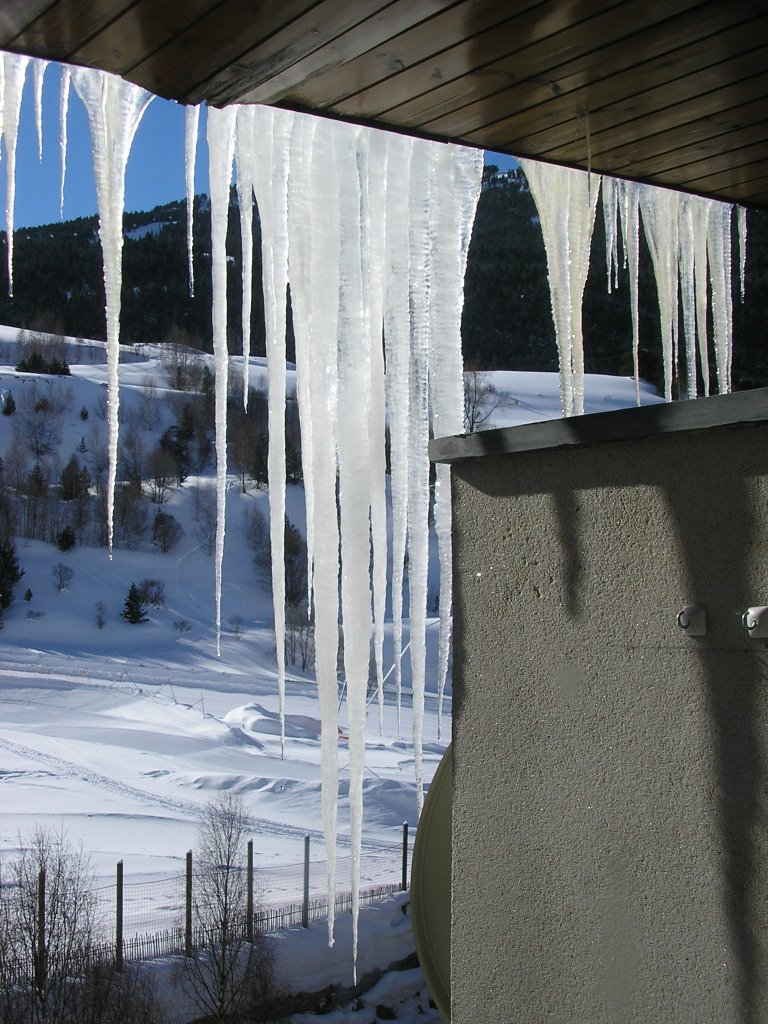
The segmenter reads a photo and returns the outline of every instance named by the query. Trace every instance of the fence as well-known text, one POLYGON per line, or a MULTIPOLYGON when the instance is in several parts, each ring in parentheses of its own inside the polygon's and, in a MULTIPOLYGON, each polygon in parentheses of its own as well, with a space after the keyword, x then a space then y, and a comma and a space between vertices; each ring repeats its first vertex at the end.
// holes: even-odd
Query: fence
MULTIPOLYGON (((122 861, 117 863, 115 884, 93 890, 101 936, 96 951, 99 959, 121 962, 178 954, 191 955, 194 949, 206 944, 199 926, 198 902, 210 883, 210 874, 202 876, 196 872, 193 855, 189 850, 184 873, 149 882, 125 882, 122 861)), ((303 863, 255 868, 252 841, 247 844, 247 864, 236 870, 239 880, 236 884, 247 893, 242 936, 251 941, 255 932, 270 932, 293 926, 309 927, 309 921, 328 916, 326 861, 310 860, 310 838, 305 836, 303 863)), ((363 850, 360 859, 359 901, 361 905, 374 902, 393 892, 407 889, 411 849, 408 826, 404 825, 400 842, 363 850)), ((334 914, 350 910, 352 905, 352 857, 341 857, 336 860, 334 914)), ((45 905, 45 877, 42 871, 38 884, 38 904, 45 905)))

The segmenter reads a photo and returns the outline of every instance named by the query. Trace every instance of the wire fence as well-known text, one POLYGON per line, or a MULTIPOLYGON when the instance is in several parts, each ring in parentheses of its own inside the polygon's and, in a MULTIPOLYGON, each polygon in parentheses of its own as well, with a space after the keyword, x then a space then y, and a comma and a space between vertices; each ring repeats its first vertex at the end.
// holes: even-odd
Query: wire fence
MULTIPOLYGON (((150 881, 131 882, 123 878, 122 862, 118 863, 115 884, 102 886, 92 892, 96 904, 103 959, 138 960, 190 952, 204 942, 196 933, 197 901, 208 879, 197 874, 189 851, 185 872, 150 881)), ((237 870, 249 894, 244 933, 273 932, 287 927, 308 926, 310 921, 328 916, 328 865, 324 859, 310 859, 310 842, 306 836, 304 861, 299 863, 258 866, 254 864, 252 842, 249 846, 248 864, 237 870)), ((360 859, 358 899, 361 905, 375 902, 395 892, 407 889, 413 838, 405 824, 400 842, 363 849, 360 859)), ((336 915, 352 909, 353 857, 337 857, 335 868, 335 895, 333 911, 336 915)))

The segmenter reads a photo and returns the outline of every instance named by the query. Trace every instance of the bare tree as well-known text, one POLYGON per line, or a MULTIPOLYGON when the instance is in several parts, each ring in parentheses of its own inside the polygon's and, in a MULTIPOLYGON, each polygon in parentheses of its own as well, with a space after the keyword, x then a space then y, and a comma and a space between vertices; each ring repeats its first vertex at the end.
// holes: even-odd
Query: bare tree
POLYGON ((487 424, 494 412, 506 405, 507 401, 506 396, 497 390, 491 382, 490 373, 475 368, 464 371, 464 427, 466 433, 472 433, 482 429, 487 424))
POLYGON ((151 453, 148 460, 148 468, 151 475, 151 501, 161 506, 165 501, 176 480, 176 468, 174 460, 169 452, 163 448, 157 447, 151 453))
POLYGON ((158 390, 153 378, 146 376, 141 389, 141 400, 139 408, 139 421, 143 429, 150 431, 155 430, 160 422, 161 405, 158 390))
POLYGON ((97 900, 89 862, 82 851, 71 846, 65 835, 37 828, 29 840, 19 839, 20 853, 4 867, 0 892, 0 1024, 145 1024, 161 1024, 163 1016, 149 985, 147 975, 136 966, 125 966, 121 971, 103 958, 97 943, 97 900))
POLYGON ((275 997, 275 979, 272 955, 260 933, 255 933, 253 942, 247 942, 247 878, 244 870, 246 839, 249 822, 241 797, 231 792, 224 792, 203 807, 200 820, 197 880, 198 890, 195 906, 195 931, 199 944, 193 956, 183 961, 182 980, 195 1006, 208 1020, 221 1024, 234 1020, 264 1021, 264 1009, 275 997))
POLYGON ((57 590, 60 592, 66 589, 74 576, 74 570, 69 566, 60 562, 53 566, 52 571, 57 586, 57 590))
POLYGON ((196 490, 196 499, 198 512, 195 536, 203 549, 209 556, 213 555, 215 547, 217 516, 217 505, 216 490, 214 484, 200 484, 196 490))
POLYGON ((21 402, 20 417, 23 436, 30 450, 38 459, 52 452, 59 444, 61 440, 62 421, 63 411, 53 389, 41 389, 34 385, 24 393, 21 402))
POLYGON ((290 665, 294 665, 298 663, 303 671, 311 669, 314 665, 315 650, 314 635, 314 624, 308 615, 306 605, 294 606, 287 605, 285 619, 285 639, 286 659, 290 665))

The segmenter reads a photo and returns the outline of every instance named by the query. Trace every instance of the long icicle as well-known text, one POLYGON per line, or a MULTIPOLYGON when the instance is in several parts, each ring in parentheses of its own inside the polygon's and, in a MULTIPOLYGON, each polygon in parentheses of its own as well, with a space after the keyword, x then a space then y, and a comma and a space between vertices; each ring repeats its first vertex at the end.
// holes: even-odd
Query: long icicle
MULTIPOLYGON (((311 153, 311 187, 315 199, 310 220, 311 234, 310 284, 312 308, 310 367, 310 387, 315 439, 323 443, 313 443, 315 532, 313 588, 313 607, 315 618, 317 676, 322 724, 321 759, 323 782, 323 810, 329 906, 335 893, 335 879, 338 783, 338 726, 337 689, 339 586, 339 540, 336 496, 337 458, 338 357, 337 353, 340 250, 339 199, 331 122, 320 121, 315 128, 311 153)), ((329 943, 333 943, 333 921, 329 918, 329 943)))
POLYGON ((200 105, 190 105, 185 108, 185 179, 186 201, 187 252, 188 266, 189 290, 190 296, 194 298, 194 243, 193 239, 194 221, 195 170, 199 127, 200 105))
POLYGON ((43 130, 42 107, 42 98, 44 77, 49 61, 41 59, 33 59, 31 63, 33 74, 33 89, 35 112, 36 129, 38 145, 38 158, 41 163, 43 154, 43 130))
POLYGON ((406 549, 409 465, 409 377, 410 355, 409 288, 410 258, 409 233, 410 212, 409 197, 413 140, 399 135, 389 138, 389 154, 386 184, 386 231, 384 328, 386 363, 386 395, 390 436, 390 476, 392 519, 392 600, 393 660, 395 676, 398 737, 401 730, 401 715, 403 632, 403 592, 406 549))
POLYGON ((152 94, 116 76, 87 68, 72 68, 72 79, 75 89, 86 107, 91 133, 100 224, 99 229, 103 255, 107 329, 109 451, 107 528, 109 556, 112 557, 115 488, 117 469, 117 452, 119 421, 119 352, 125 174, 128 158, 135 133, 145 110, 153 98, 152 94))
POLYGON ((368 211, 368 217, 363 222, 363 286, 365 290, 365 326, 370 354, 369 465, 371 520, 374 639, 374 659, 376 675, 379 733, 383 731, 384 685, 383 655, 387 584, 387 554, 386 465, 385 369, 383 343, 384 272, 385 258, 386 217, 385 186, 388 169, 389 150, 387 133, 378 131, 370 133, 370 149, 364 186, 363 209, 368 211))
POLYGON ((285 532, 286 454, 285 431, 286 397, 286 296, 288 281, 288 200, 291 141, 294 114, 256 106, 252 125, 254 154, 258 142, 261 153, 254 167, 253 180, 260 216, 262 240, 262 278, 265 309, 266 350, 269 381, 268 408, 269 439, 268 464, 270 519, 270 535, 273 569, 272 584, 279 699, 281 756, 285 756, 285 532))
POLYGON ((6 201, 5 208, 7 251, 8 291, 9 296, 13 296, 14 217, 16 177, 16 155, 20 109, 26 73, 30 58, 16 54, 4 53, 2 56, 4 64, 3 99, 3 135, 5 142, 6 162, 6 201))
POLYGON ((621 182, 619 206, 626 259, 629 275, 632 330, 632 355, 636 405, 641 406, 639 363, 639 192, 637 184, 632 182, 621 182))
POLYGON ((340 248, 338 441, 339 463, 339 509, 341 532, 341 583, 345 681, 347 701, 350 768, 349 805, 352 856, 353 980, 356 984, 360 867, 362 836, 366 701, 370 659, 371 628, 370 527, 371 496, 369 470, 370 388, 371 384, 370 331, 366 331, 363 276, 363 229, 370 209, 367 182, 370 133, 342 124, 334 124, 335 158, 339 179, 341 244, 340 248))
POLYGON ((215 553, 215 603, 217 656, 221 655, 221 617, 222 573, 225 532, 227 456, 226 431, 228 376, 227 321, 227 274, 226 241, 231 177, 234 153, 236 108, 228 107, 221 110, 212 107, 207 110, 207 129, 211 210, 212 277, 213 281, 212 315, 214 355, 216 368, 215 391, 217 523, 215 553))
MULTIPOLYGON (((237 106, 236 121, 235 150, 236 182, 241 236, 242 288, 241 318, 242 338, 242 393, 244 410, 248 408, 251 335, 252 291, 253 281, 253 194, 254 160, 254 116, 256 108, 252 105, 237 106)), ((262 159, 267 166, 271 166, 271 149, 268 145, 262 159)), ((269 310, 269 300, 265 294, 265 304, 269 310)))
POLYGON ((66 175, 68 139, 68 113, 71 76, 71 68, 65 64, 61 69, 59 108, 60 134, 60 185, 59 196, 60 218, 63 218, 65 181, 66 175))
MULTIPOLYGON (((432 433, 437 437, 461 433, 463 428, 464 390, 461 339, 461 319, 464 297, 463 283, 470 237, 481 186, 483 162, 481 151, 455 147, 444 147, 436 152, 436 179, 441 185, 430 204, 433 263, 430 338, 430 398, 432 433), (456 199, 459 203, 460 217, 456 217, 456 199)), ((438 542, 440 573, 440 628, 437 679, 438 688, 438 739, 441 735, 441 723, 450 647, 452 602, 452 559, 450 466, 438 463, 436 470, 434 518, 438 542)))

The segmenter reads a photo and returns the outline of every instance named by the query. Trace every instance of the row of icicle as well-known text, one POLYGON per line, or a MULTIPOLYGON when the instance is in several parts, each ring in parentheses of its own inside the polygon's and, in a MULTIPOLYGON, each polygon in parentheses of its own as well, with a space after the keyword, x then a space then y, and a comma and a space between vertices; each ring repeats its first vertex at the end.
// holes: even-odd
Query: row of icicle
MULTIPOLYGON (((211 210, 218 523, 215 554, 216 632, 219 651, 226 492, 227 301, 226 240, 232 173, 236 175, 242 241, 244 398, 247 403, 253 259, 251 225, 255 201, 260 219, 269 389, 269 488, 275 624, 281 718, 284 713, 285 334, 287 292, 293 317, 306 501, 309 599, 316 635, 316 671, 322 722, 321 748, 323 819, 327 847, 329 901, 333 901, 338 784, 338 621, 342 622, 348 709, 355 949, 368 679, 372 639, 381 726, 384 675, 383 648, 388 552, 387 541, 385 423, 390 429, 394 665, 399 716, 406 563, 413 699, 413 736, 419 809, 423 790, 421 739, 426 666, 425 645, 430 495, 428 437, 461 433, 463 422, 463 390, 460 330, 465 266, 482 173, 482 153, 268 108, 233 106, 207 112, 211 210)), ((730 387, 730 206, 604 177, 602 184, 610 289, 619 267, 617 218, 623 229, 623 260, 630 274, 636 379, 638 338, 637 293, 639 210, 652 256, 659 296, 667 399, 678 350, 678 280, 681 288, 688 391, 695 396, 697 342, 705 394, 710 393, 706 353, 707 279, 711 285, 719 390, 730 387)), ((71 81, 87 110, 91 132, 104 265, 108 349, 110 557, 117 459, 119 329, 125 171, 131 143, 151 94, 117 77, 92 69, 64 67, 61 82, 61 206, 66 164, 66 118, 71 81)), ((565 415, 583 413, 584 379, 581 308, 600 181, 594 175, 526 161, 522 162, 538 207, 547 255, 565 415)), ((28 63, 33 65, 39 145, 42 153, 41 94, 45 62, 5 53, 0 64, 0 124, 8 165, 6 211, 9 286, 11 290, 15 150, 22 90, 28 63)), ((447 466, 437 466, 434 509, 441 578, 438 690, 441 702, 448 666, 451 599, 451 512, 447 466)), ((194 291, 192 244, 195 157, 200 108, 188 107, 185 132, 189 290, 194 291)), ((745 222, 740 214, 742 289, 745 222)))
MULTIPOLYGON (((520 160, 539 213, 547 259, 553 317, 559 357, 562 412, 566 416, 584 413, 584 368, 582 305, 598 198, 602 193, 608 291, 617 286, 620 263, 628 269, 632 326, 632 350, 637 405, 640 401, 639 352, 639 261, 641 221, 651 257, 659 305, 665 398, 672 401, 673 380, 685 379, 681 394, 696 398, 700 376, 705 397, 711 393, 708 332, 708 297, 711 293, 714 351, 719 394, 730 393, 733 332, 732 287, 732 205, 716 200, 529 160, 520 160), (619 261, 619 223, 624 247, 619 261), (680 345, 684 348, 684 370, 681 374, 680 345), (682 331, 679 320, 682 308, 682 331)), ((746 251, 746 210, 738 207, 740 293, 743 301, 746 251)))

